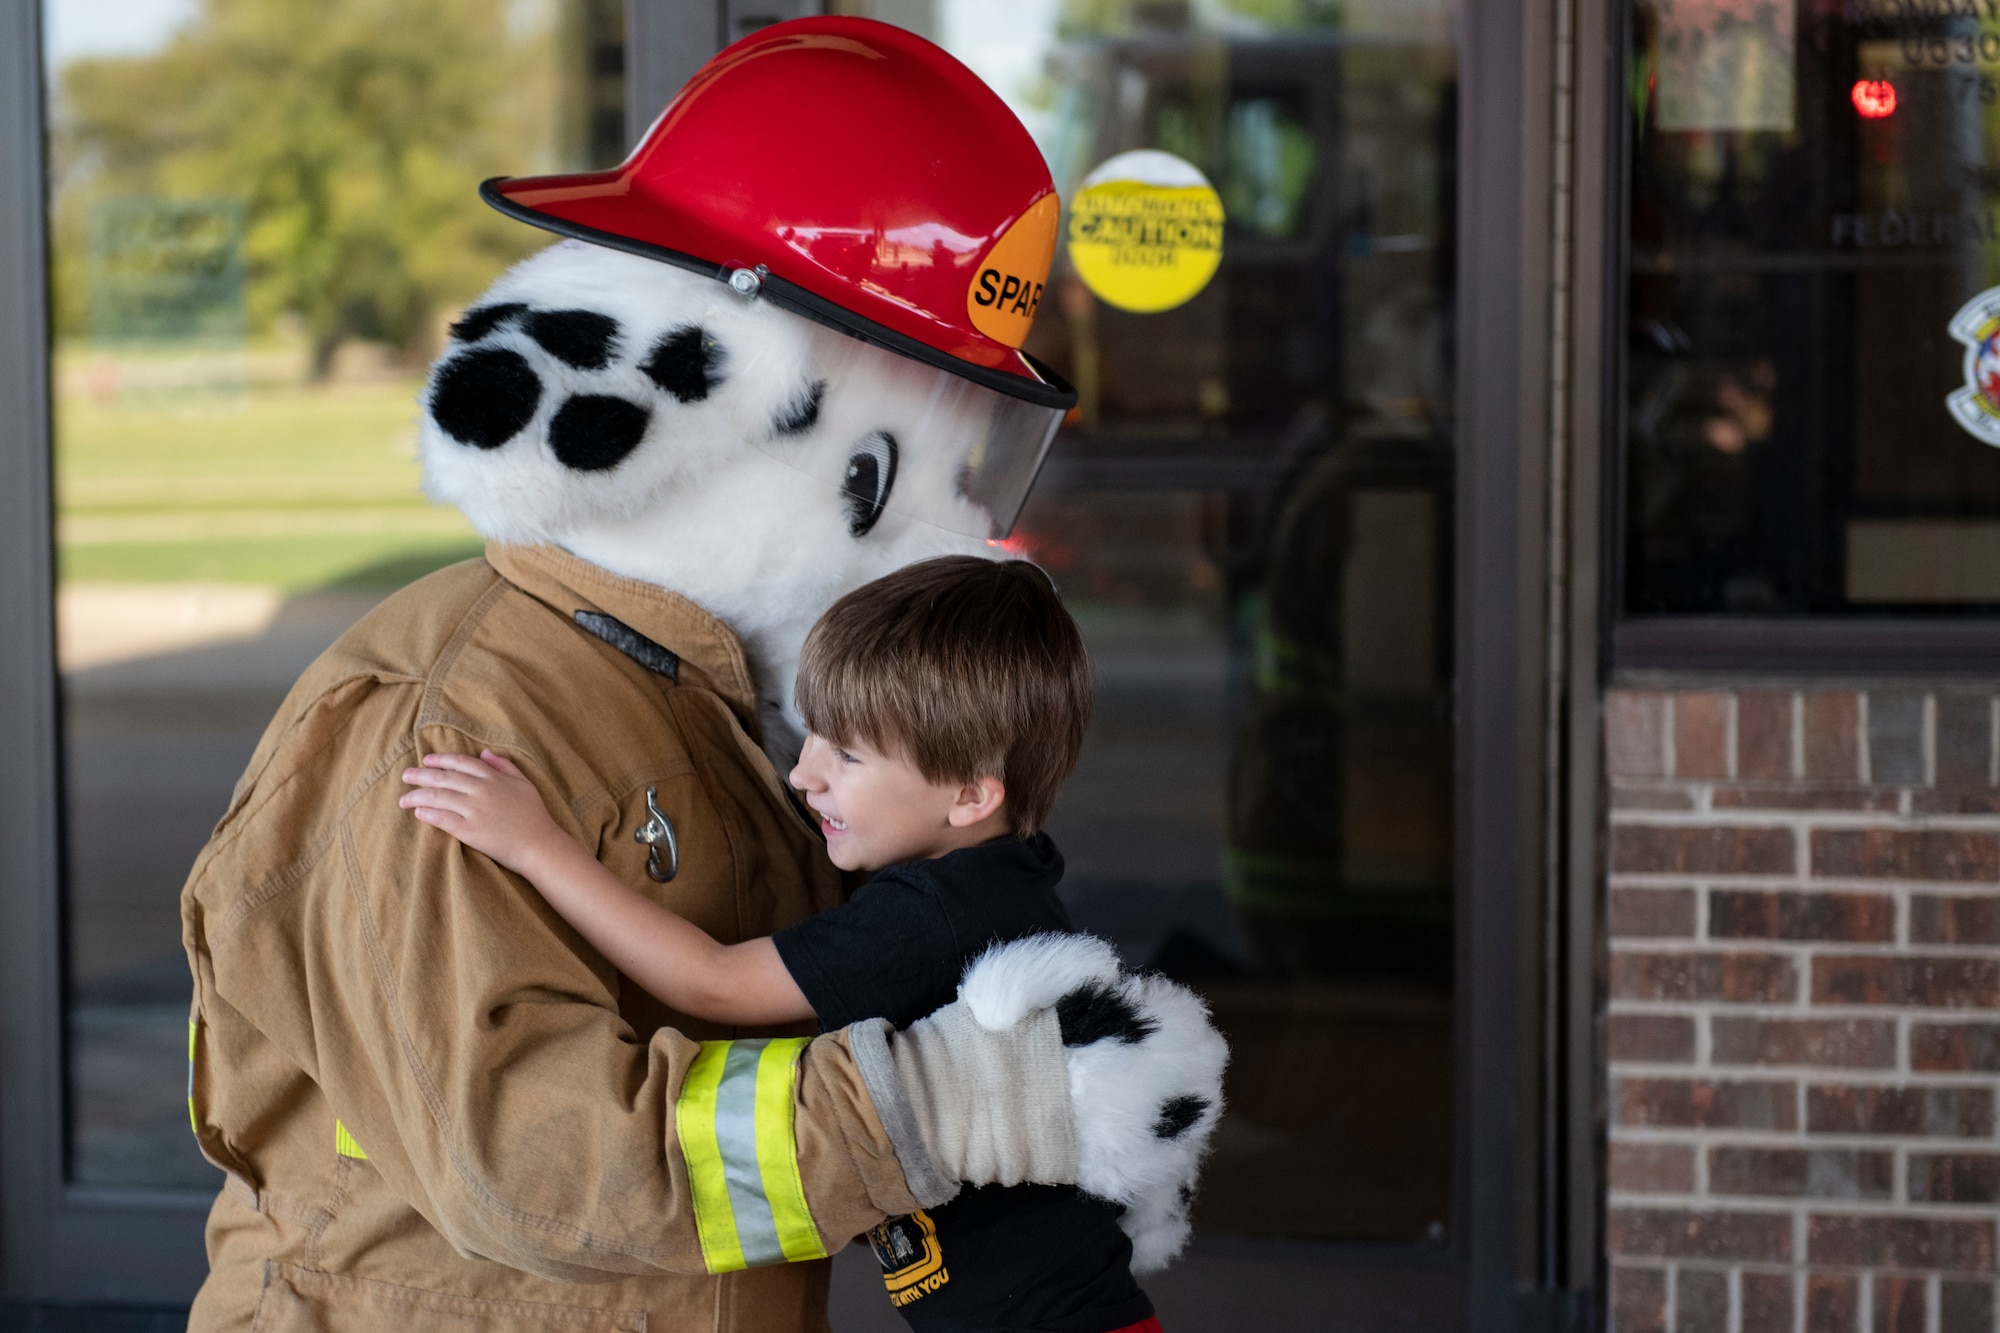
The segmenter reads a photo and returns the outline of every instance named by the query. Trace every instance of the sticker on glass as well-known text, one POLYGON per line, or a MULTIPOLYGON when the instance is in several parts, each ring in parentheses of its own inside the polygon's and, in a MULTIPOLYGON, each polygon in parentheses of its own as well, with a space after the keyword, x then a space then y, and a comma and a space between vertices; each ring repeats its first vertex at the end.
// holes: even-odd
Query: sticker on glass
POLYGON ((1962 367, 1966 383, 1947 397, 1947 407, 1960 426, 1982 442, 2000 448, 2000 286, 1979 293, 1960 308, 1948 325, 1949 333, 1966 347, 1962 367))
POLYGON ((1070 206, 1068 255, 1080 278, 1096 296, 1111 306, 1143 314, 1169 310, 1192 299, 1211 281, 1221 261, 1224 215, 1221 199, 1198 168, 1180 158, 1155 150, 1142 150, 1116 155, 1088 174, 1070 206))

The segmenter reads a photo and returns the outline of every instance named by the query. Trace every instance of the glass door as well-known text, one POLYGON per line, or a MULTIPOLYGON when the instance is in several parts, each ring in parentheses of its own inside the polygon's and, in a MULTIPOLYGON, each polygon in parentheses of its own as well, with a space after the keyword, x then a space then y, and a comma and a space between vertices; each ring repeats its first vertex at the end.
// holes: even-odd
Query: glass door
MULTIPOLYGON (((830 8, 908 25, 953 50, 1015 107, 1042 147, 1065 205, 1063 239, 1028 349, 1075 382, 1082 398, 1009 545, 1052 571, 1086 631, 1098 680, 1090 743, 1049 827, 1068 860, 1067 898, 1077 925, 1115 940, 1126 958, 1199 987, 1230 1037, 1229 1108, 1203 1179, 1194 1258, 1150 1283, 1170 1327, 1325 1327, 1327 1284, 1310 1260, 1341 1244, 1395 1242, 1402 1257, 1447 1254, 1454 1213, 1454 190, 1458 52, 1451 0, 1142 2, 850 0, 830 8), (1142 198, 1149 160, 1167 201, 1205 181, 1214 235, 1166 237, 1099 201, 1104 181, 1142 198), (1199 289, 1147 296, 1149 284, 1209 243, 1220 261, 1199 289), (1236 1293, 1235 1323, 1206 1314, 1225 1289, 1236 1293)), ((1404 1310, 1439 1328, 1457 1320, 1452 1281, 1410 1283, 1404 1310)))
POLYGON ((188 966, 179 935, 178 891, 261 733, 299 671, 376 600, 416 576, 481 549, 468 523, 422 497, 414 448, 417 390, 457 308, 541 240, 482 205, 476 187, 488 175, 612 164, 624 151, 623 12, 617 0, 422 0, 382 12, 370 5, 298 6, 253 0, 45 0, 41 26, 47 146, 50 370, 61 791, 61 1189, 66 1197, 183 1220, 189 1242, 141 1295, 185 1298, 200 1278, 199 1221, 220 1181, 189 1135, 186 1101, 188 966))

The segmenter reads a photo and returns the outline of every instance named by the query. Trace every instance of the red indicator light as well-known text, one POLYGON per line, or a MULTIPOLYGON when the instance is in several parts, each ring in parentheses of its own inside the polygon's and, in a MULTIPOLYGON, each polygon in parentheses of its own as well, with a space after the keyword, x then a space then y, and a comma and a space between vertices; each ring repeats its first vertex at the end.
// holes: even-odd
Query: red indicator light
POLYGON ((1886 80, 1874 79, 1864 79, 1856 82, 1851 89, 1851 99, 1857 112, 1865 119, 1881 119, 1892 115, 1897 106, 1897 96, 1893 85, 1886 80))

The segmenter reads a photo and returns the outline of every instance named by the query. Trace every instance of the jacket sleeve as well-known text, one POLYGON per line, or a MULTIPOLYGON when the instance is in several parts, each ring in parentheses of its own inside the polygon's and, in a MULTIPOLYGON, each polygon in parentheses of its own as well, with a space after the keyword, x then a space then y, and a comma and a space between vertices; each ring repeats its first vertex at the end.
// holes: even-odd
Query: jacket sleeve
MULTIPOLYGON (((460 1251, 570 1282, 667 1271, 696 1273, 820 1256, 915 1202, 845 1037, 699 1043, 669 1028, 644 1039, 619 1015, 617 974, 559 921, 527 884, 397 807, 401 772, 416 756, 393 712, 363 703, 348 716, 339 750, 359 743, 386 757, 340 795, 295 875, 209 938, 218 995, 301 1060, 370 1164, 460 1251), (287 954, 303 985, 270 986, 272 950, 287 954)), ((255 816, 299 829, 317 817, 297 774, 255 816)), ((693 861, 682 875, 732 874, 693 861)))

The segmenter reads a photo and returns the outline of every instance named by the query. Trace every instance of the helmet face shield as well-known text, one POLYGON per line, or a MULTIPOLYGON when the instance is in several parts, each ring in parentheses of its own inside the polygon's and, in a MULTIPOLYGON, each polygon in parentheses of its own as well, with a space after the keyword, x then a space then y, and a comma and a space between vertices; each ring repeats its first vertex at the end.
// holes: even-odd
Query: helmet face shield
POLYGON ((977 385, 964 378, 820 327, 811 326, 814 337, 808 375, 795 399, 776 414, 771 431, 758 447, 770 456, 814 478, 840 499, 851 533, 863 537, 889 513, 975 538, 996 540, 1010 533, 1065 414, 1062 408, 1039 405, 977 385))

